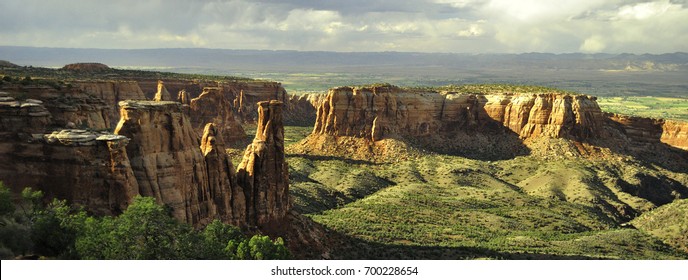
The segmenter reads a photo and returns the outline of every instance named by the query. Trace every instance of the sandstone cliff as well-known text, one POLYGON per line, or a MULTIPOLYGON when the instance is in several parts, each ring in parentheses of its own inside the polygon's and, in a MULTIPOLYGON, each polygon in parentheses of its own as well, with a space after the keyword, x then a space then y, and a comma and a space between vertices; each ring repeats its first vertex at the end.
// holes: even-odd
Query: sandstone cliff
MULTIPOLYGON (((91 131, 62 129, 46 134, 38 133, 42 128, 43 121, 39 121, 37 126, 32 127, 30 138, 18 142, 15 138, 23 138, 22 130, 6 131, 2 134, 14 133, 18 136, 0 139, 0 181, 17 192, 28 186, 43 191, 48 199, 57 198, 66 199, 75 204, 83 206, 90 212, 102 215, 120 214, 138 192, 138 186, 131 169, 125 147, 128 141, 126 137, 103 133, 96 133, 91 131)), ((25 123, 21 122, 12 125, 25 123)))
POLYGON ((261 126, 253 144, 249 146, 241 165, 235 176, 230 159, 226 155, 221 127, 212 123, 204 126, 203 136, 200 142, 188 117, 183 111, 181 103, 165 101, 125 101, 120 103, 122 117, 114 133, 131 138, 127 150, 134 175, 137 179, 141 195, 155 197, 159 202, 171 206, 175 218, 196 225, 203 225, 215 218, 241 226, 259 226, 283 218, 289 210, 288 185, 288 171, 284 157, 283 130, 281 119, 280 104, 260 104, 261 126))
POLYGON ((662 129, 662 134, 660 138, 661 142, 673 147, 685 150, 688 150, 688 122, 684 122, 669 120, 665 120, 662 129))
POLYGON ((246 137, 243 127, 234 119, 231 104, 223 93, 221 88, 215 87, 205 87, 201 95, 190 101, 190 112, 191 122, 194 128, 200 135, 207 123, 214 123, 224 139, 231 143, 242 142, 246 137))
POLYGON ((258 102, 258 119, 255 139, 247 148, 237 171, 238 182, 243 188, 246 196, 247 210, 247 219, 250 224, 264 226, 270 223, 277 222, 285 218, 291 206, 289 195, 288 168, 285 158, 284 147, 284 132, 282 122, 282 102, 276 101, 265 102, 258 102))
POLYGON ((342 87, 330 90, 326 99, 318 108, 317 117, 314 133, 324 133, 341 136, 356 136, 379 140, 387 135, 420 136, 460 130, 469 131, 480 131, 486 128, 494 129, 496 125, 508 128, 524 139, 543 135, 551 137, 584 139, 597 136, 602 119, 602 114, 593 97, 578 95, 546 94, 521 94, 499 95, 466 94, 450 92, 408 91, 391 86, 359 88, 342 87))
POLYGON ((121 118, 115 130, 116 134, 125 136, 131 139, 127 149, 133 171, 138 182, 141 195, 155 197, 158 202, 168 205, 172 208, 174 217, 191 224, 205 223, 209 217, 211 196, 210 197, 205 160, 201 153, 199 140, 188 119, 183 113, 180 103, 168 101, 123 101, 119 103, 121 110, 121 118))
POLYGON ((51 115, 43 105, 43 101, 30 99, 22 101, 18 101, 5 92, 0 92, 0 139, 7 140, 28 140, 34 138, 33 134, 39 134, 43 133, 52 121, 51 115))
POLYGON ((109 120, 108 127, 114 127, 117 123, 119 119, 119 113, 118 102, 126 100, 145 100, 146 98, 142 90, 135 81, 71 81, 70 84, 87 94, 101 99, 108 108, 106 110, 109 120))
MULTIPOLYGON (((230 104, 235 120, 240 123, 255 123, 258 117, 255 103, 262 101, 278 100, 284 103, 283 113, 285 125, 311 126, 315 120, 315 107, 314 102, 323 95, 318 94, 308 95, 289 95, 280 83, 275 82, 252 80, 236 80, 214 81, 163 79, 165 89, 169 92, 184 92, 187 101, 200 96, 205 88, 219 88, 225 98, 230 104)), ((136 79, 138 83, 151 101, 156 98, 158 82, 148 79, 136 79)), ((186 105, 178 93, 176 100, 186 105)))
POLYGON ((407 143, 435 151, 485 159, 497 159, 529 154, 535 150, 538 154, 587 155, 594 151, 596 146, 606 147, 618 152, 629 149, 621 148, 629 145, 618 138, 623 138, 634 143, 656 145, 661 142, 673 148, 686 149, 686 124, 682 122, 603 114, 593 96, 558 93, 515 93, 493 94, 443 92, 401 89, 393 86, 379 86, 358 88, 344 87, 331 89, 325 99, 318 106, 314 132, 293 152, 324 153, 328 149, 339 152, 352 153, 362 159, 387 153, 389 149, 408 153, 408 147, 401 147, 407 143), (571 140, 572 148, 557 152, 546 139, 557 138, 571 140), (339 147, 343 145, 364 146, 357 149, 339 147), (403 140, 392 145, 390 139, 403 140), (340 136, 355 137, 346 139, 340 136), (361 143, 344 143, 354 141, 361 143))
POLYGON ((191 99, 191 98, 189 94, 186 90, 183 89, 179 91, 177 97, 177 102, 178 102, 184 105, 190 105, 191 99))
POLYGON ((679 121, 648 118, 608 113, 604 116, 606 116, 607 125, 619 131, 627 138, 634 143, 636 148, 644 148, 648 145, 655 144, 660 142, 672 147, 685 150, 688 150, 688 123, 679 121))

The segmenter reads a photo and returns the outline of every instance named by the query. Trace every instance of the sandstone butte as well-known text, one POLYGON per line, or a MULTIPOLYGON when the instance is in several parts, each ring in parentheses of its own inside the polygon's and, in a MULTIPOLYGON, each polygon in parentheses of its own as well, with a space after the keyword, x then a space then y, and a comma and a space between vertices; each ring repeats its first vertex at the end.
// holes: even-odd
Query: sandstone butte
POLYGON ((0 180, 16 191, 28 185, 44 191, 49 198, 57 197, 85 207, 92 213, 107 215, 121 213, 136 195, 153 196, 159 202, 169 205, 177 219, 200 227, 215 218, 238 226, 259 227, 285 217, 291 206, 288 200, 288 175, 284 157, 283 130, 281 122, 281 102, 271 102, 258 112, 260 135, 247 149, 247 158, 236 172, 224 151, 222 128, 212 124, 205 124, 202 137, 198 136, 181 102, 129 100, 119 102, 121 117, 114 134, 86 129, 55 128, 60 126, 42 101, 29 99, 20 101, 5 93, 0 93, 0 180), (236 174, 242 174, 238 181, 236 174))
POLYGON ((421 146, 441 151, 458 151, 469 155, 478 154, 496 153, 498 158, 507 158, 528 153, 535 143, 544 138, 561 138, 570 140, 574 143, 586 143, 622 150, 625 146, 642 147, 646 144, 662 144, 671 148, 688 150, 688 123, 676 121, 631 117, 603 113, 593 96, 557 93, 528 93, 472 94, 443 91, 407 90, 392 86, 373 86, 369 87, 342 87, 330 89, 326 97, 317 106, 317 116, 313 132, 299 147, 306 152, 320 153, 324 150, 349 152, 362 159, 375 155, 390 153, 388 140, 398 138, 422 144, 421 146), (353 148, 349 146, 364 146, 368 148, 353 148))

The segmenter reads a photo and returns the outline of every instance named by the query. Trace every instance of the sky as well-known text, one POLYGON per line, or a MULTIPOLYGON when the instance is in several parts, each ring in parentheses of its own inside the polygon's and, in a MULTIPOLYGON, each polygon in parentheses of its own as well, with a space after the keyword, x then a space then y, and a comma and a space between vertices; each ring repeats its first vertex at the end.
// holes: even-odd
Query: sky
POLYGON ((159 48, 200 48, 364 52, 392 51, 409 52, 494 53, 548 52, 555 53, 647 53, 688 52, 688 0, 667 0, 649 1, 627 0, 327 0, 320 1, 304 0, 220 0, 216 1, 196 0, 50 0, 1 0, 0 5, 0 45, 17 46, 122 49, 159 48))

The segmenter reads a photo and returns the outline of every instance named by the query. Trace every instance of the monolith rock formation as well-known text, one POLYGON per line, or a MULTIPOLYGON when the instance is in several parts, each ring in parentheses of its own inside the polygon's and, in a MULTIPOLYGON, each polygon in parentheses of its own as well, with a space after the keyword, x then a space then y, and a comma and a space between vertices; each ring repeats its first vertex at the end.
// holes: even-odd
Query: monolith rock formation
POLYGON ((264 225, 284 219, 291 206, 289 195, 288 166, 285 159, 284 144, 284 132, 282 116, 282 102, 274 100, 258 102, 258 116, 256 134, 252 144, 247 147, 242 160, 237 171, 238 182, 243 187, 247 200, 247 218, 250 224, 264 225))

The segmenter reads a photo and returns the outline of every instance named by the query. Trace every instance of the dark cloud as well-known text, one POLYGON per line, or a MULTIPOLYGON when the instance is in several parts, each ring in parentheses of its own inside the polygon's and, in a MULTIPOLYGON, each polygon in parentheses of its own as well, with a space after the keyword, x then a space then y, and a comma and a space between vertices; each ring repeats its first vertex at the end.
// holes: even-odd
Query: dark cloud
POLYGON ((157 0, 151 1, 129 0, 115 1, 95 0, 89 1, 61 0, 49 1, 27 0, 3 0, 0 4, 0 45, 117 48, 199 47, 243 49, 280 49, 358 51, 498 52, 523 52, 536 51, 559 52, 592 51, 623 52, 657 52, 688 51, 688 14, 685 0, 640 1, 636 0, 572 0, 550 1, 526 0, 413 0, 407 1, 385 0, 313 1, 301 0, 215 1, 157 0))

